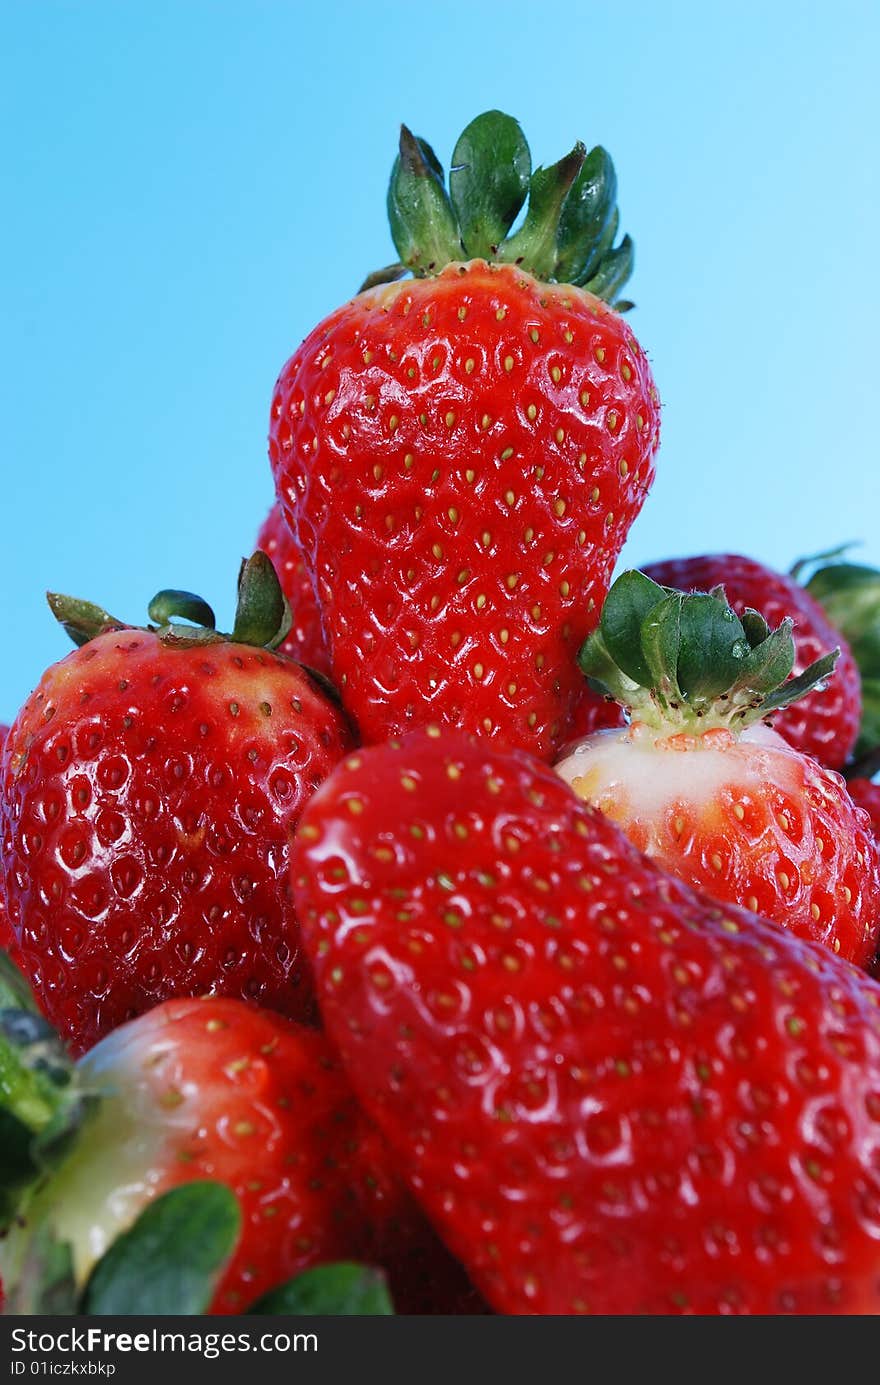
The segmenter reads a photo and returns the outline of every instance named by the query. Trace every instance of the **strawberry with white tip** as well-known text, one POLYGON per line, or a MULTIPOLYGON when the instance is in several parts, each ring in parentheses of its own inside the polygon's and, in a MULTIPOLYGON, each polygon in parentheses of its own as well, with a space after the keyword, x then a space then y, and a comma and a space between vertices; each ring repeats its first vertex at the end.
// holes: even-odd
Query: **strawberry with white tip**
POLYGON ((864 816, 854 805, 840 776, 794 750, 764 722, 773 713, 818 686, 834 671, 835 651, 824 656, 795 678, 789 678, 795 658, 790 619, 773 631, 755 610, 737 617, 720 591, 684 594, 659 585, 640 572, 625 572, 610 590, 599 628, 585 643, 580 664, 597 689, 617 699, 627 710, 628 727, 598 732, 568 751, 556 768, 577 793, 619 824, 637 847, 690 884, 722 902, 739 903, 864 967, 875 954, 880 916, 880 870, 877 847, 864 816))

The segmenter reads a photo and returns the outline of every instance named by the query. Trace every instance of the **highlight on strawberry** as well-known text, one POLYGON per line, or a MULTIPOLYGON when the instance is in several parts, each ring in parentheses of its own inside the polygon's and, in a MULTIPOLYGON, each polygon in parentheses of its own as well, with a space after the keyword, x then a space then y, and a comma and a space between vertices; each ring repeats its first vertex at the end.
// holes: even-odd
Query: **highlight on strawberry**
POLYGON ((281 371, 271 404, 270 455, 278 499, 317 601, 330 665, 347 709, 368 743, 430 720, 449 722, 547 757, 565 740, 579 686, 575 654, 597 620, 616 557, 653 480, 660 405, 645 353, 624 318, 620 293, 632 267, 632 242, 618 237, 616 176, 606 150, 578 144, 554 166, 533 168, 529 147, 515 119, 493 110, 472 121, 456 143, 447 184, 431 145, 403 127, 388 194, 389 221, 400 261, 370 277, 363 291, 316 326, 281 371))
POLYGON ((108 1036, 74 1066, 45 1020, 34 1011, 20 979, 0 954, 0 1272, 9 1311, 107 1313, 390 1312, 386 1281, 398 1312, 482 1311, 477 1297, 396 1176, 383 1138, 358 1107, 337 1059, 324 1035, 237 1000, 210 998, 167 1001, 108 1036))
POLYGON ((171 996, 214 993, 254 1000, 295 1018, 313 1018, 313 997, 305 975, 287 877, 290 835, 307 798, 354 743, 346 716, 310 674, 273 650, 286 634, 290 618, 271 561, 259 551, 241 568, 235 625, 230 636, 218 633, 210 606, 190 593, 164 590, 149 604, 150 626, 131 628, 92 604, 53 594, 51 608, 79 647, 46 672, 9 731, 3 755, 0 806, 4 893, 11 950, 33 986, 44 1012, 78 1053, 118 1024, 171 996))
POLYGON ((833 671, 837 651, 829 651, 795 678, 790 677, 795 655, 791 620, 786 617, 774 631, 754 609, 736 616, 719 587, 709 593, 683 593, 657 584, 640 572, 628 571, 615 582, 603 609, 600 625, 584 645, 579 661, 595 690, 620 702, 630 722, 624 729, 600 731, 570 749, 556 767, 575 792, 621 826, 635 845, 682 879, 720 901, 738 903, 864 967, 874 958, 880 929, 880 857, 866 818, 854 805, 840 777, 794 749, 766 724, 768 718, 825 682, 833 671))

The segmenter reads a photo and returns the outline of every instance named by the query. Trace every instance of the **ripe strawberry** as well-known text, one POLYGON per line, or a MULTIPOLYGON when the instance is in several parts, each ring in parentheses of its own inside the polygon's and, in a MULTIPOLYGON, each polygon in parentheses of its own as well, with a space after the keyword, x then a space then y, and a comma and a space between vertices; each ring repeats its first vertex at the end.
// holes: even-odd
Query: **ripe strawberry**
POLYGON ((614 167, 604 150, 578 146, 559 164, 531 175, 529 149, 515 120, 492 111, 472 122, 455 147, 448 197, 435 154, 404 127, 388 196, 392 231, 402 262, 368 281, 372 285, 317 326, 282 369, 271 406, 270 456, 280 503, 314 582, 333 668, 345 703, 367 742, 439 718, 547 756, 564 738, 579 685, 573 655, 597 619, 617 553, 653 479, 660 410, 647 359, 628 326, 612 306, 632 264, 631 242, 612 248, 617 226, 614 167), (529 190, 529 209, 521 229, 504 239, 529 190), (411 269, 414 280, 386 284, 411 269))
MULTIPOLYGON (((685 591, 705 592, 722 585, 729 605, 740 616, 748 609, 757 610, 771 627, 790 617, 794 622, 795 660, 793 670, 797 676, 826 651, 837 646, 840 650, 833 682, 825 692, 813 692, 781 711, 774 726, 794 748, 808 754, 830 768, 840 769, 853 749, 858 733, 862 707, 859 671, 847 641, 829 620, 821 606, 797 580, 741 555, 725 554, 667 560, 647 565, 643 570, 656 584, 685 591)), ((604 727, 624 724, 621 710, 586 686, 578 706, 572 735, 589 734, 604 727)))
MULTIPOLYGON (((179 1185, 205 1179, 222 1183, 236 1194, 243 1218, 239 1242, 212 1300, 214 1313, 239 1313, 268 1290, 313 1265, 340 1259, 359 1259, 386 1267, 399 1311, 461 1311, 475 1305, 475 1296, 396 1176, 383 1137, 360 1110, 325 1036, 234 999, 203 998, 167 1001, 103 1039, 72 1071, 59 1052, 53 1055, 53 1082, 47 1102, 15 1105, 16 1085, 2 1087, 2 1115, 19 1114, 32 1141, 52 1119, 62 1119, 67 1137, 60 1151, 51 1151, 48 1178, 26 1161, 11 1207, 6 1201, 0 1264, 8 1291, 15 1289, 29 1251, 47 1229, 72 1248, 75 1278, 80 1286, 114 1238, 132 1224, 149 1200, 179 1185)), ((21 1012, 0 1042, 5 1073, 14 1072, 21 1096, 28 1095, 27 1051, 31 1044, 35 1064, 46 1051, 45 1025, 21 1012), (24 1069, 15 1040, 23 1045, 24 1069)))
POLYGON ((311 581, 306 571, 303 560, 277 502, 268 513, 257 539, 257 547, 271 559, 292 614, 291 629, 278 647, 278 651, 327 676, 331 673, 330 663, 325 646, 319 613, 311 581))
POLYGON ((581 666, 600 688, 626 705, 632 724, 625 730, 598 732, 568 754, 556 768, 577 793, 619 824, 638 848, 718 901, 739 903, 863 966, 873 957, 880 925, 880 856, 862 815, 856 812, 841 778, 795 750, 760 721, 820 684, 833 670, 835 656, 830 654, 790 680, 795 648, 788 618, 773 633, 758 612, 745 610, 741 622, 719 594, 673 593, 637 572, 627 572, 614 584, 604 607, 600 626, 582 650, 581 666))
POLYGON ((362 1102, 386 1134, 416 1195, 496 1310, 507 1313, 876 1313, 880 1308, 880 987, 828 953, 737 909, 717 909, 636 852, 614 825, 579 802, 552 772, 526 757, 440 730, 358 753, 314 796, 302 818, 293 857, 295 894, 327 1024, 362 1102))
POLYGON ((84 645, 48 671, 12 726, 4 754, 0 813, 7 913, 18 961, 33 985, 43 1010, 78 1052, 116 1025, 168 997, 206 992, 251 998, 298 1019, 312 1015, 312 993, 304 978, 298 932, 287 881, 289 839, 307 797, 352 744, 343 716, 299 666, 264 647, 278 637, 284 604, 270 562, 259 553, 245 566, 235 629, 230 639, 217 634, 209 607, 184 593, 162 593, 149 608, 157 627, 126 628, 97 608, 55 597, 54 610, 84 645), (181 613, 208 623, 202 629, 174 621, 181 613))

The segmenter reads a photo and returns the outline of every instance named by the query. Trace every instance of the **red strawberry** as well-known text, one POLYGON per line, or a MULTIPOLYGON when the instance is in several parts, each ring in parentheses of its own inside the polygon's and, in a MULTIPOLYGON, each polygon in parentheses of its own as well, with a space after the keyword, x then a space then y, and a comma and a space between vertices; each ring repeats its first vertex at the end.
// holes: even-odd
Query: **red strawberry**
POLYGON ((352 744, 343 716, 299 666, 261 646, 275 637, 284 605, 269 561, 260 553, 246 567, 235 631, 230 639, 171 620, 174 608, 214 624, 209 608, 177 593, 149 608, 158 628, 125 628, 97 609, 57 598, 54 609, 88 643, 49 669, 15 721, 6 745, 0 810, 7 910, 19 961, 49 1018, 78 1052, 114 1026, 167 997, 208 992, 250 998, 300 1019, 313 1013, 286 876, 290 836, 306 799, 352 744))
MULTIPOLYGON (((325 1036, 237 1000, 204 998, 168 1001, 104 1038, 71 1072, 56 1054, 54 1076, 59 1088, 28 1128, 37 1136, 47 1118, 63 1111, 74 1128, 50 1173, 36 1189, 25 1186, 13 1229, 0 1246, 3 1279, 11 1291, 17 1283, 28 1248, 46 1227, 72 1248, 75 1277, 80 1285, 113 1239, 132 1224, 149 1200, 180 1184, 206 1179, 222 1183, 237 1195, 243 1225, 235 1253, 213 1297, 213 1313, 238 1313, 270 1289, 314 1264, 345 1258, 375 1263, 387 1268, 398 1311, 462 1311, 474 1306, 476 1298, 394 1173, 385 1141, 359 1108, 325 1036), (88 1093, 89 1115, 83 1120, 82 1095, 88 1093)), ((46 1047, 44 1031, 19 1025, 14 1032, 46 1047)), ((0 1036, 0 1051, 8 1061, 15 1045, 0 1036)), ((3 1114, 10 1110, 10 1087, 3 1086, 3 1114)), ((7 1208, 5 1231, 14 1218, 7 1208)))
POLYGON ((303 560, 277 502, 269 512, 258 536, 257 545, 272 561, 292 613, 291 627, 277 651, 287 655, 329 677, 331 670, 322 632, 320 616, 310 578, 306 572, 303 560))
MULTIPOLYGON (((722 585, 727 601, 738 616, 748 609, 757 610, 771 627, 790 617, 794 622, 795 659, 793 671, 797 676, 826 651, 837 646, 840 650, 833 684, 824 692, 813 692, 781 711, 773 724, 792 746, 831 768, 840 769, 853 748, 858 732, 862 708, 860 675, 853 654, 841 632, 831 624, 822 607, 796 579, 741 555, 725 554, 667 560, 647 565, 643 570, 656 584, 685 591, 708 591, 722 585)), ((624 724, 620 710, 586 686, 576 713, 573 735, 588 734, 603 727, 624 724)))
POLYGON ((496 1310, 508 1313, 878 1313, 880 1303, 880 987, 830 954, 737 909, 718 910, 637 853, 614 825, 578 802, 557 776, 527 757, 440 731, 357 754, 316 794, 302 818, 293 860, 295 894, 326 1020, 358 1093, 391 1142, 414 1191, 496 1310))
POLYGON ((873 831, 876 839, 880 842, 880 784, 864 778, 853 778, 848 781, 847 787, 851 797, 855 803, 867 813, 871 821, 873 831))
POLYGON ((638 572, 627 572, 613 585, 599 626, 581 652, 584 671, 628 708, 632 723, 626 730, 601 732, 583 742, 556 767, 577 792, 617 822, 637 846, 687 882, 720 901, 740 903, 863 966, 873 956, 880 927, 880 856, 861 814, 856 812, 841 777, 794 750, 760 722, 824 681, 835 665, 831 654, 790 680, 795 648, 788 619, 773 632, 755 611, 745 611, 741 622, 718 593, 681 595, 660 586, 638 572))
POLYGON ((653 479, 660 407, 645 354, 612 303, 631 268, 630 240, 612 249, 617 226, 614 170, 605 151, 577 146, 559 165, 530 174, 530 153, 516 122, 494 111, 472 122, 455 147, 448 198, 433 150, 404 129, 389 196, 392 231, 402 260, 377 281, 413 270, 415 280, 368 288, 317 326, 281 371, 272 403, 270 453, 279 499, 314 583, 333 667, 346 706, 369 742, 438 717, 547 756, 564 739, 579 686, 573 655, 596 622, 617 553, 653 479), (529 209, 521 229, 504 239, 529 189, 529 209))

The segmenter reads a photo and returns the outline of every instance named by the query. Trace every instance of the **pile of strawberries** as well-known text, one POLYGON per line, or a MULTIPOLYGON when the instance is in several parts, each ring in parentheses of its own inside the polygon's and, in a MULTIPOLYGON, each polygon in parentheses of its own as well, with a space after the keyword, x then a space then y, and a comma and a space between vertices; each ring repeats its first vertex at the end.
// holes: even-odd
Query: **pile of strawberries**
MULTIPOLYGON (((870 977, 880 941, 880 598, 880 574, 830 553, 788 577, 738 555, 698 556, 611 576, 654 475, 661 409, 648 360, 624 316, 633 245, 619 236, 615 173, 607 152, 578 145, 555 166, 535 168, 517 122, 489 111, 459 137, 447 182, 432 147, 403 128, 387 201, 398 259, 314 329, 283 368, 272 395, 269 451, 278 499, 240 573, 234 630, 220 634, 208 603, 186 591, 160 591, 139 628, 88 602, 52 594, 51 608, 79 647, 47 671, 7 734, 0 764, 1 945, 32 988, 37 1014, 9 964, 0 975, 0 1270, 16 1310, 89 1303, 107 1250, 180 1184, 219 1183, 235 1194, 241 1226, 206 1300, 214 1312, 244 1312, 314 1265, 358 1261, 385 1273, 396 1312, 542 1314, 880 1313, 880 984, 870 977)), ((191 1242, 182 1228, 173 1257, 185 1261, 191 1242)))

